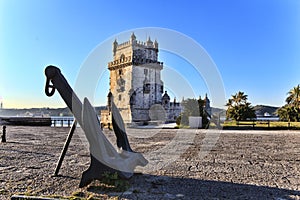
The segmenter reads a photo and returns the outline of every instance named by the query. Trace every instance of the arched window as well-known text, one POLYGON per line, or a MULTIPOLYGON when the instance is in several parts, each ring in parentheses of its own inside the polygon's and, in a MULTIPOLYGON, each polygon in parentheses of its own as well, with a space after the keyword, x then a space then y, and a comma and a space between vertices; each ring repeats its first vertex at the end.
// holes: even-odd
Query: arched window
POLYGON ((130 105, 135 105, 136 103, 136 92, 134 91, 130 98, 130 105))
POLYGON ((125 58, 125 55, 123 54, 121 54, 120 59, 122 62, 125 58))

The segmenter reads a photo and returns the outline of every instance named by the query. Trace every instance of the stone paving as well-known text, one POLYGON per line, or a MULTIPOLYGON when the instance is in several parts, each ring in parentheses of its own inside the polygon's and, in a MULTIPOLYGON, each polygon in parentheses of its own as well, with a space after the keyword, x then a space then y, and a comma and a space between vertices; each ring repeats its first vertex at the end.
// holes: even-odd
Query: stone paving
MULTIPOLYGON (((49 196, 70 196, 75 193, 81 192, 91 199, 107 199, 111 198, 128 199, 278 199, 300 199, 300 131, 250 131, 171 129, 128 129, 128 137, 133 149, 144 154, 149 161, 149 167, 144 169, 137 169, 141 172, 129 180, 130 187, 126 191, 118 192, 101 190, 95 186, 100 182, 94 181, 90 186, 80 189, 78 187, 82 172, 89 167, 89 152, 80 128, 78 128, 72 140, 58 177, 53 177, 55 166, 68 133, 68 128, 7 126, 7 143, 0 143, 0 199, 10 199, 11 195, 18 194, 49 196)), ((112 131, 104 130, 107 137, 114 143, 114 135, 112 131)))

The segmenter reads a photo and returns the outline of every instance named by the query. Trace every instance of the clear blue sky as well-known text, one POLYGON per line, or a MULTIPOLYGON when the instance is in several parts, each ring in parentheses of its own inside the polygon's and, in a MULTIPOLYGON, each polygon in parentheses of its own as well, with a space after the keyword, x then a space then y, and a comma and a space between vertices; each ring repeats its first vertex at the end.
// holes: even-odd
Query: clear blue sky
MULTIPOLYGON (((58 95, 49 99, 44 93, 45 78, 44 73, 45 65, 54 64, 60 67, 73 87, 81 66, 89 54, 98 45, 121 32, 144 27, 158 27, 170 29, 180 32, 190 37, 202 46, 215 62, 223 81, 227 98, 240 90, 248 94, 249 100, 253 105, 260 104, 279 106, 283 105, 288 91, 300 82, 300 0, 262 0, 197 1, 140 1, 95 1, 23 0, 0 0, 0 97, 5 108, 58 107, 66 107, 58 95)), ((176 58, 166 55, 162 52, 160 59, 168 66, 179 72, 186 66, 183 61, 176 62, 176 58)), ((195 85, 197 95, 204 95, 207 91, 205 84, 195 85)), ((105 94, 96 94, 95 105, 105 104, 105 94)), ((164 83, 172 88, 172 84, 180 88, 180 84, 173 82, 166 77, 164 83)), ((140 41, 147 38, 143 35, 136 35, 140 41)), ((175 91, 177 99, 181 99, 180 92, 175 91)), ((108 76, 104 74, 101 80, 106 82, 108 76)), ((111 53, 110 47, 107 53, 111 53)))

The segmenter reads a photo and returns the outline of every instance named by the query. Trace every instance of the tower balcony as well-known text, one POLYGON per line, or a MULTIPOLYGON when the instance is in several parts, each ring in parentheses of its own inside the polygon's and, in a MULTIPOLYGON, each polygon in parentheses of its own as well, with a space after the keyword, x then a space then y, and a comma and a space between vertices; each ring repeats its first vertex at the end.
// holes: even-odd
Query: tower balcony
POLYGON ((126 57, 112 61, 108 63, 108 69, 111 70, 127 66, 132 65, 132 57, 130 56, 128 56, 126 57))
POLYGON ((163 68, 163 62, 161 62, 149 59, 140 58, 136 58, 132 59, 132 56, 128 56, 126 57, 112 61, 108 63, 108 69, 111 70, 112 70, 124 67, 131 65, 137 65, 150 64, 154 64, 153 67, 155 67, 155 66, 161 69, 163 68))

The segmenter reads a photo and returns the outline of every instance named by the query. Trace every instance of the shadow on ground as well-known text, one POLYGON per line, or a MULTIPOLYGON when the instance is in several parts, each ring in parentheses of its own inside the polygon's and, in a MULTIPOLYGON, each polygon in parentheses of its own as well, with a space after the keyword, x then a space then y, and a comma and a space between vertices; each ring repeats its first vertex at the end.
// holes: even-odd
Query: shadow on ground
POLYGON ((222 129, 225 130, 268 130, 272 131, 277 130, 283 130, 281 131, 288 130, 300 130, 300 128, 298 127, 261 127, 245 126, 223 126, 222 129))
MULTIPOLYGON (((112 197, 117 195, 119 198, 134 199, 216 199, 274 199, 279 200, 300 199, 300 191, 296 191, 271 187, 242 184, 227 182, 203 180, 188 178, 177 178, 165 176, 146 175, 136 174, 130 181, 130 187, 126 192, 118 193, 111 192, 107 194, 112 197)), ((88 186, 87 191, 99 194, 104 194, 104 192, 95 188, 96 187, 88 186)))

